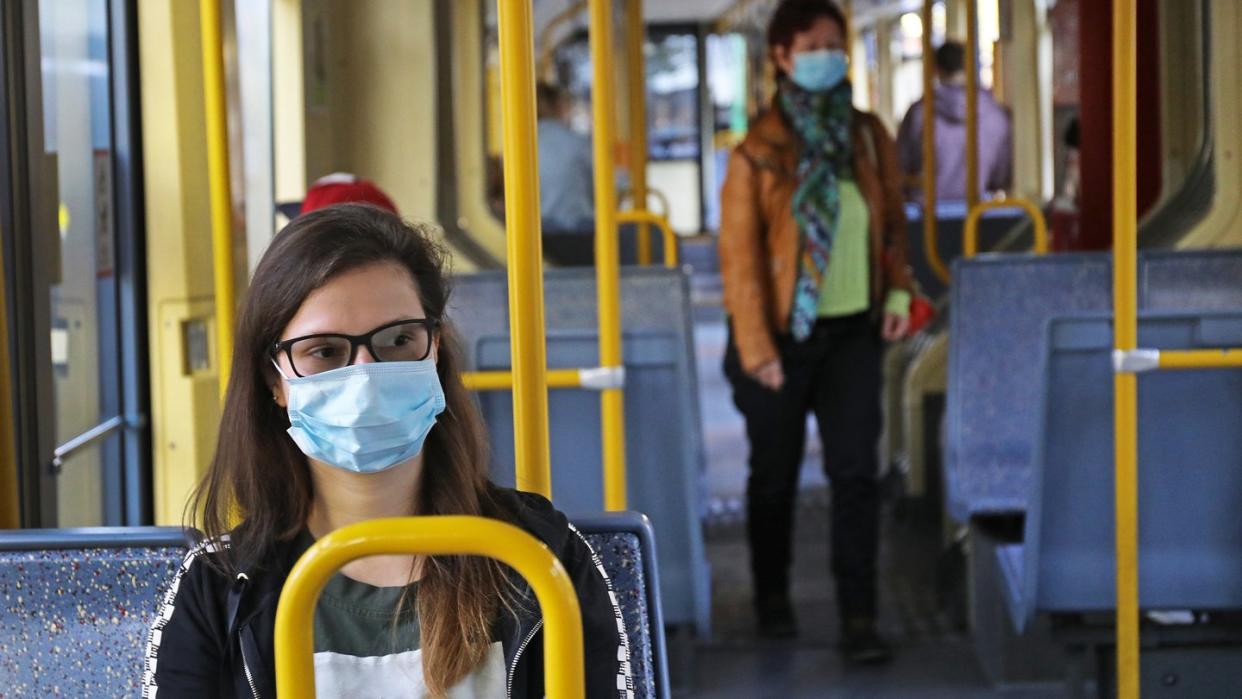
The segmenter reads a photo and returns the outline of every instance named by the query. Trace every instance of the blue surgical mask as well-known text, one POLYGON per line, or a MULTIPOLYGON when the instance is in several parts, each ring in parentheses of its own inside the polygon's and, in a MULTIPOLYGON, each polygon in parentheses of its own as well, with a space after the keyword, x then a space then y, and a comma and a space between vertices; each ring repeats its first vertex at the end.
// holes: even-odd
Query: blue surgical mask
POLYGON ((794 69, 790 78, 799 87, 810 92, 821 92, 835 87, 844 80, 848 72, 848 62, 844 51, 838 50, 821 49, 813 51, 801 52, 793 54, 794 69))
POLYGON ((422 451, 426 438, 446 404, 434 361, 425 360, 358 364, 305 377, 286 378, 288 389, 289 434, 307 457, 355 473, 378 473, 413 458, 422 451))

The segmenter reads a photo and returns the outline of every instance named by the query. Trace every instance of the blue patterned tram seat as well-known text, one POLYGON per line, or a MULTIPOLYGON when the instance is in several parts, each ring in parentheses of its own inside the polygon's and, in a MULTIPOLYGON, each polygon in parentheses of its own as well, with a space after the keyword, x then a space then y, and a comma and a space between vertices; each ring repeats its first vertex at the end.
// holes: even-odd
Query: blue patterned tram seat
POLYGON ((635 698, 671 697, 666 655, 663 617, 653 529, 650 521, 645 515, 634 512, 617 512, 572 517, 573 522, 595 551, 610 579, 625 621, 630 644, 631 665, 635 698))
MULTIPOLYGON (((0 531, 0 696, 118 697, 139 695, 146 638, 163 593, 183 561, 194 533, 174 527, 142 527, 0 531)), ((574 518, 575 525, 592 546, 610 578, 627 626, 636 698, 670 697, 653 532, 646 516, 635 513, 606 513, 574 518)))
POLYGON ((0 531, 0 696, 122 697, 139 695, 146 637, 157 610, 161 593, 182 562, 188 547, 185 530, 169 527, 0 531))

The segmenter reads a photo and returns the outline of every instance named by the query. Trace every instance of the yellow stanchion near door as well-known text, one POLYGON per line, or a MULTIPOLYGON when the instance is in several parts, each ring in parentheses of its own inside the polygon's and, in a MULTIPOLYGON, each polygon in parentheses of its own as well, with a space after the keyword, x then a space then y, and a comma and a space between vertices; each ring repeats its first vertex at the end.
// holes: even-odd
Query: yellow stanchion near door
MULTIPOLYGON (((608 0, 589 0, 590 52, 593 72, 592 97, 596 226, 595 249, 599 327, 599 355, 601 368, 623 372, 620 307, 620 263, 618 246, 614 148, 615 126, 611 109, 615 102, 614 76, 612 68, 613 50, 612 3, 608 0)), ((626 506, 626 467, 623 387, 614 387, 601 391, 601 408, 603 452, 604 506, 606 510, 624 510, 626 506)))
POLYGON ((287 578, 278 604, 275 623, 275 653, 277 696, 287 699, 308 699, 315 696, 313 620, 316 601, 329 578, 346 563, 366 556, 411 554, 434 555, 473 555, 493 558, 513 568, 527 580, 535 594, 545 623, 544 671, 547 696, 556 699, 578 699, 584 696, 585 687, 581 614, 575 590, 562 564, 545 545, 517 527, 487 518, 460 516, 440 516, 378 519, 343 527, 320 539, 300 557, 287 578))
POLYGON ((235 311, 234 272, 232 253, 232 221, 226 96, 221 25, 220 0, 200 0, 200 15, 204 80, 205 109, 211 208, 212 247, 216 324, 216 348, 220 396, 225 395, 231 368, 235 311))

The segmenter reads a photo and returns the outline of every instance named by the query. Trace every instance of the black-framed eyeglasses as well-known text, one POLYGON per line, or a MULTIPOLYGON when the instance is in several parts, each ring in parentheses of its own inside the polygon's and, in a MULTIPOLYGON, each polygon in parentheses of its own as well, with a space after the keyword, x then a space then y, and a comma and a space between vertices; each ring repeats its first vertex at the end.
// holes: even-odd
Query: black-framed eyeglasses
POLYGON ((348 366, 354 362, 359 347, 365 347, 376 362, 405 361, 423 361, 430 355, 434 333, 439 324, 434 318, 400 320, 386 324, 362 335, 331 333, 313 334, 276 342, 271 350, 274 358, 283 352, 297 377, 305 377, 348 366))

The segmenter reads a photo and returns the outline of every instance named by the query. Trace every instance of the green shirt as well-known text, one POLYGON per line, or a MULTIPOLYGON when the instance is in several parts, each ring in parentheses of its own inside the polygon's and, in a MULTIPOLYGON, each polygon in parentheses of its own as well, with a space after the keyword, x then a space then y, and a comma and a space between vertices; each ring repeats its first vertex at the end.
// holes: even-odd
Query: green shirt
MULTIPOLYGON (((423 676, 419 621, 414 606, 418 592, 418 582, 402 587, 375 587, 338 573, 328 581, 316 605, 313 628, 316 690, 319 696, 363 697, 409 697, 423 699, 430 697, 423 676), (402 611, 398 619, 396 611, 399 607, 402 611)), ((451 689, 450 696, 465 699, 484 699, 505 695, 507 671, 501 642, 493 641, 480 665, 451 689)), ((308 546, 312 537, 307 531, 302 534, 308 546)))
POLYGON ((361 657, 385 655, 420 649, 420 629, 417 615, 414 611, 418 584, 413 583, 407 587, 376 587, 337 573, 327 582, 316 607, 314 622, 315 653, 332 652, 361 657), (400 619, 393 623, 398 605, 402 610, 400 619))
MULTIPOLYGON (((828 268, 821 282, 818 309, 818 317, 839 317, 865 312, 870 307, 869 213, 866 201, 854 180, 839 180, 840 212, 828 268)), ((907 316, 910 299, 909 293, 903 290, 892 290, 886 299, 885 312, 901 316, 907 316)))

